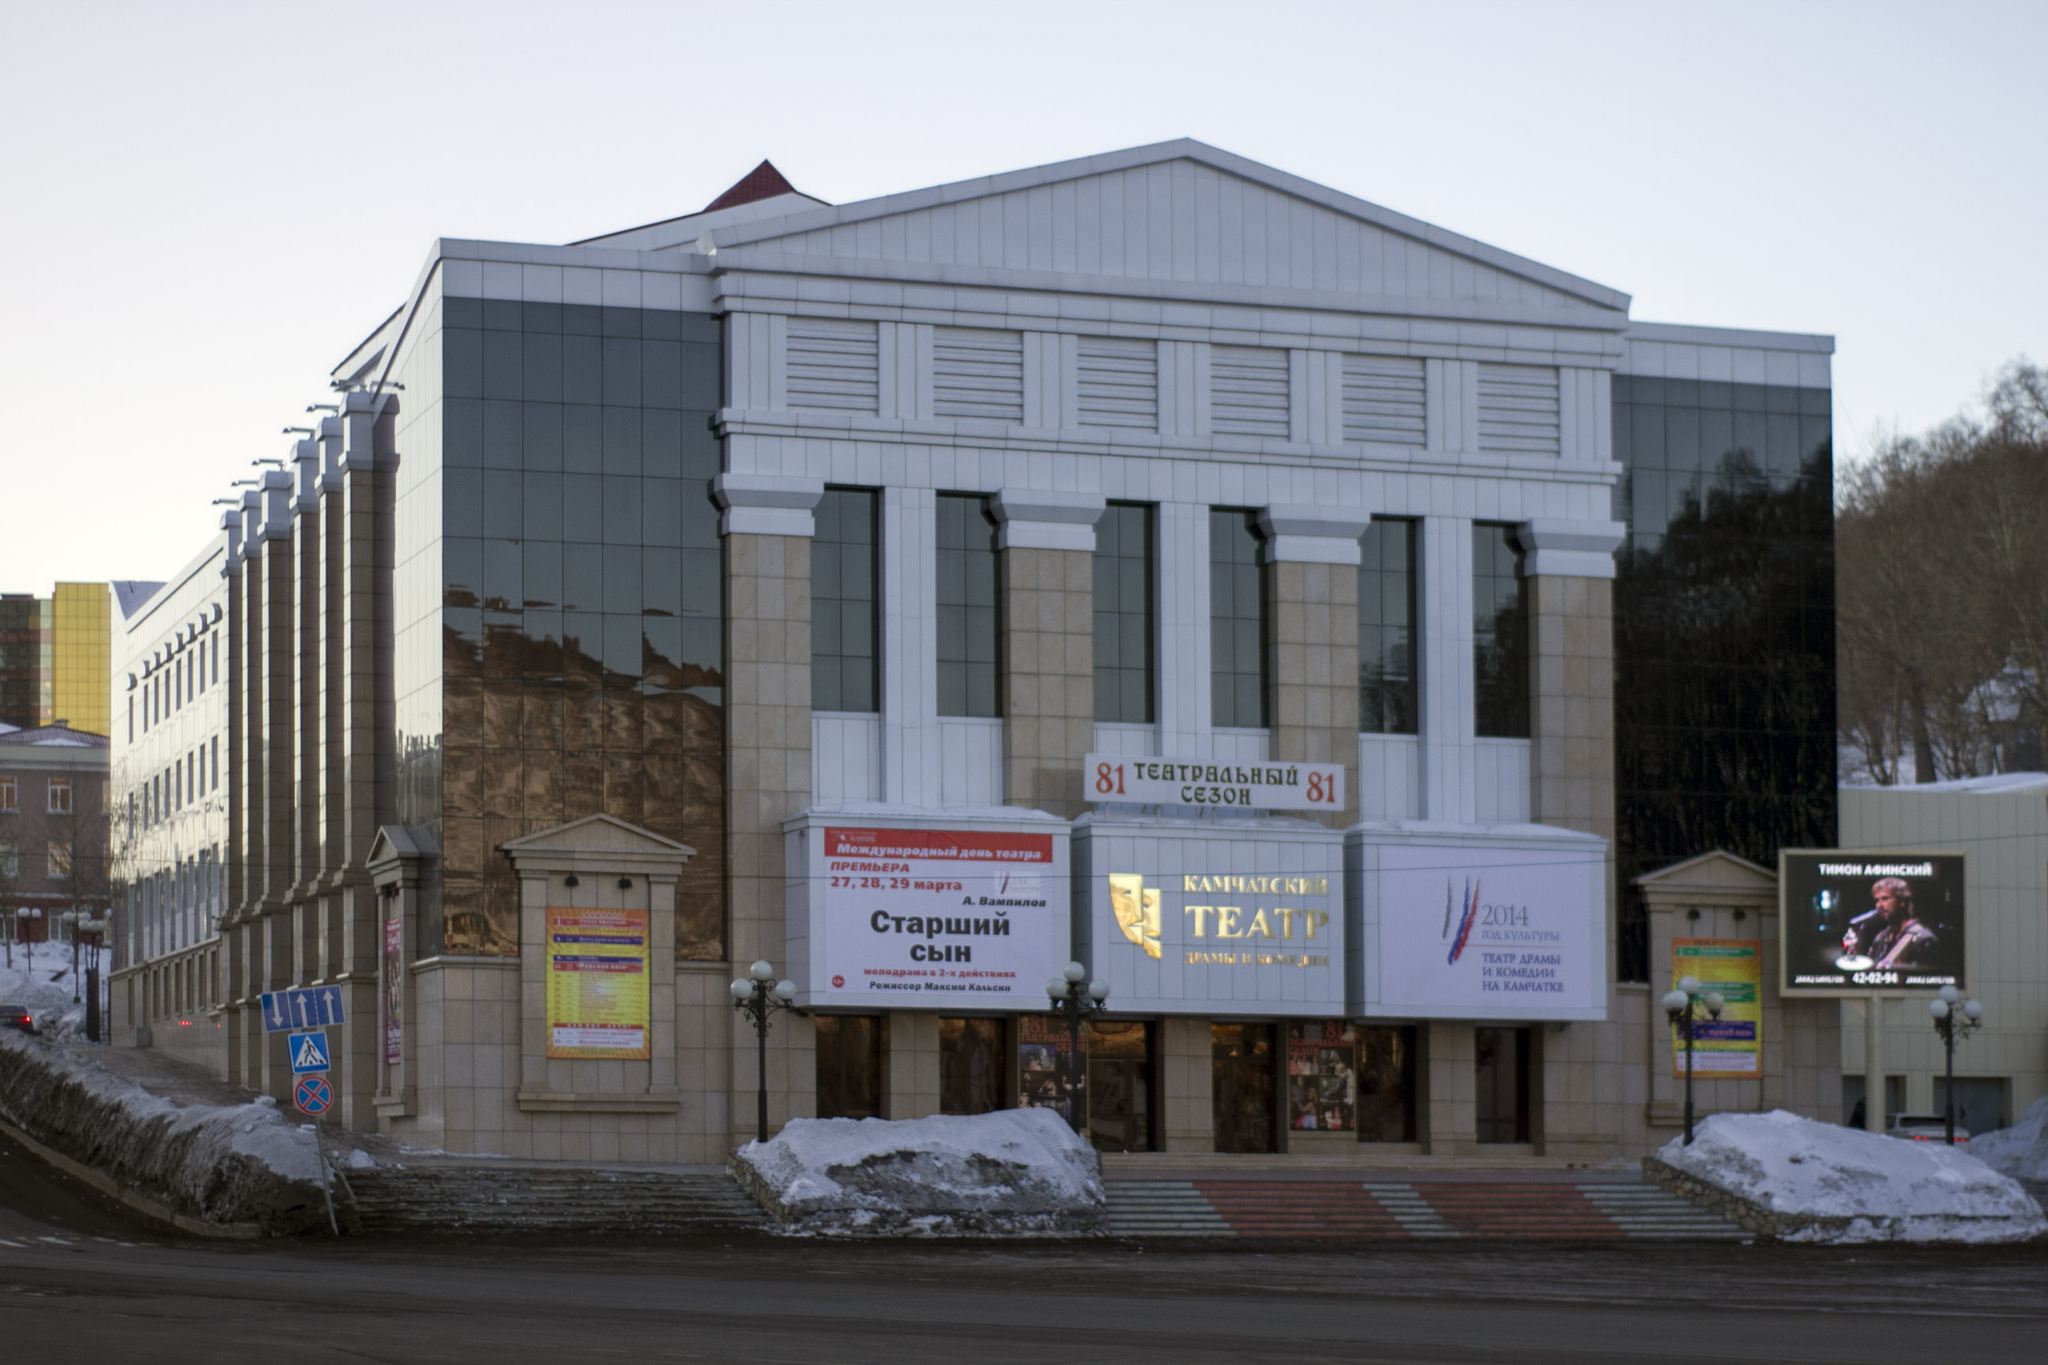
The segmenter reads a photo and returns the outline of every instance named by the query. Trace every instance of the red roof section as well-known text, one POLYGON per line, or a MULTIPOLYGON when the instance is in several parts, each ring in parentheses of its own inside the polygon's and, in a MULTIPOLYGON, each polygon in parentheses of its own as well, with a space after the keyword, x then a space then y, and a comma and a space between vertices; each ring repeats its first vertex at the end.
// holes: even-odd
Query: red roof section
POLYGON ((764 159, 761 163, 734 185, 709 204, 702 212, 709 212, 737 206, 786 194, 799 193, 768 160, 764 159))

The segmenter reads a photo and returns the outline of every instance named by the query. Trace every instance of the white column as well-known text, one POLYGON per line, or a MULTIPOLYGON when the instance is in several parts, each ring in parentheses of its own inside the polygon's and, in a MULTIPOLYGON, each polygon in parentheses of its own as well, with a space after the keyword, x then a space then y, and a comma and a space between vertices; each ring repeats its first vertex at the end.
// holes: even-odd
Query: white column
POLYGON ((1205 504, 1165 503, 1158 510, 1158 699, 1161 756, 1193 760, 1210 756, 1212 690, 1210 648, 1210 585, 1208 508, 1205 504))
POLYGON ((883 800, 930 806, 941 805, 941 737, 937 719, 936 636, 935 492, 929 489, 885 488, 882 509, 882 688, 881 711, 883 800))
POLYGON ((1476 822, 1476 778, 1474 760, 1474 718, 1475 690, 1472 623, 1471 524, 1465 519, 1433 516, 1423 518, 1418 562, 1418 602, 1421 640, 1420 717, 1422 807, 1424 819, 1468 824, 1476 822))

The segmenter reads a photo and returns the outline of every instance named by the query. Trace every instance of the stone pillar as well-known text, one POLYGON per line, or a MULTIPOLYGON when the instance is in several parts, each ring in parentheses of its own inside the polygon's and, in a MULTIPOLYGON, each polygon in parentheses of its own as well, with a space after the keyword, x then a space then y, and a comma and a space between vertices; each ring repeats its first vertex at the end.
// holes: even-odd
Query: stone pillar
POLYGON ((1464 1021, 1431 1021, 1421 1026, 1424 1116, 1422 1138, 1428 1152, 1434 1156, 1470 1155, 1476 1142, 1476 1036, 1474 1024, 1464 1021))
POLYGON ((1159 1025, 1160 1103, 1159 1128, 1163 1151, 1212 1153, 1215 1149, 1213 1051, 1209 1019, 1167 1018, 1159 1025))
POLYGON ((1320 819, 1333 828, 1343 829, 1356 821, 1359 741, 1357 613, 1360 540, 1370 519, 1365 514, 1302 506, 1273 505, 1261 511, 1268 601, 1270 757, 1274 761, 1343 764, 1346 776, 1344 808, 1321 812, 1320 819))
POLYGON ((1086 808, 1082 787, 1082 761, 1094 743, 1093 584, 1094 526, 1107 504, 1100 496, 1005 489, 991 501, 998 523, 1001 594, 1004 802, 1072 818, 1086 808))
MULTIPOLYGON (((811 538, 816 529, 812 512, 824 489, 818 481, 725 473, 714 482, 714 491, 724 509, 726 670, 725 677, 728 956, 737 976, 755 959, 767 959, 781 972, 787 969, 783 821, 805 809, 811 802, 811 538)), ((767 1042, 770 1126, 815 1112, 814 1034, 807 1019, 789 1014, 777 1016, 767 1042)), ((755 1138, 755 1105, 746 1102, 760 1084, 756 1040, 743 1018, 728 1014, 732 1065, 731 1141, 736 1145, 755 1138)))
POLYGON ((885 1067, 886 1085, 884 1116, 890 1119, 909 1119, 939 1114, 941 1101, 940 1053, 937 1015, 924 1012, 897 1012, 887 1015, 885 1067))
MULTIPOLYGON (((1578 830, 1609 840, 1605 885, 1607 1005, 1610 1019, 1617 1015, 1618 936, 1612 843, 1615 832, 1615 755, 1613 709, 1612 555, 1626 529, 1618 523, 1541 520, 1522 523, 1517 532, 1529 594, 1531 759, 1529 805, 1531 821, 1578 830)), ((1602 1048, 1602 1031, 1594 1026, 1556 1026, 1542 1041, 1532 1100, 1547 1118, 1539 1137, 1544 1152, 1555 1154, 1596 1150, 1620 1140, 1630 1120, 1619 1095, 1602 1089, 1601 1078, 1618 1074, 1618 1058, 1602 1048)))
MULTIPOLYGON (((317 938, 317 912, 307 903, 314 894, 321 861, 320 790, 324 687, 321 643, 324 630, 324 548, 319 445, 315 439, 297 442, 295 469, 297 486, 294 510, 294 575, 292 648, 294 721, 292 731, 294 877, 291 893, 309 924, 305 937, 317 938)), ((314 976, 321 974, 318 962, 311 965, 314 976)))

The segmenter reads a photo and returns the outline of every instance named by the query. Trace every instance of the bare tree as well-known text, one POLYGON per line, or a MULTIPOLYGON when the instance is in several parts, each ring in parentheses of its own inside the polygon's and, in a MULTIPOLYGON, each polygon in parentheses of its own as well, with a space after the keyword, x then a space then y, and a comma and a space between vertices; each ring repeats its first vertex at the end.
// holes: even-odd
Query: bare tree
POLYGON ((2039 763, 2039 738, 2048 728, 2048 374, 2022 360, 2008 365, 1986 391, 1983 413, 1961 415, 1922 437, 1888 439, 1870 460, 1846 472, 1838 491, 1837 568, 1840 733, 1853 767, 1879 784, 1902 780, 1908 754, 1914 782, 2010 769, 2017 761, 2039 763))

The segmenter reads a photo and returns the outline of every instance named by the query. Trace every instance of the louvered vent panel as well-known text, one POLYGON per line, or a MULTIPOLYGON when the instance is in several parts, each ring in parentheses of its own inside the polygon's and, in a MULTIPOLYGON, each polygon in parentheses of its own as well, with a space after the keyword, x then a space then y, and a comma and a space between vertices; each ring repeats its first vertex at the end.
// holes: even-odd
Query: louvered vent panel
POLYGON ((1286 439, 1290 434, 1288 353, 1279 349, 1214 346, 1211 353, 1211 430, 1220 434, 1234 434, 1286 439))
POLYGON ((1023 338, 1020 332, 943 327, 937 327, 933 338, 933 409, 938 417, 982 418, 1021 424, 1023 420, 1023 338))
POLYGON ((870 322, 791 318, 787 321, 786 392, 790 409, 823 409, 870 413, 878 412, 879 355, 876 323, 870 322))
POLYGON ((1560 398, 1558 370, 1551 367, 1482 364, 1478 366, 1479 449, 1493 451, 1558 455, 1560 450, 1560 398))
POLYGON ((1078 424, 1156 430, 1158 426, 1158 347, 1152 340, 1083 337, 1078 340, 1078 424))
POLYGON ((1352 355, 1342 357, 1342 391, 1343 440, 1350 442, 1421 446, 1425 439, 1425 406, 1424 367, 1421 359, 1352 355))

